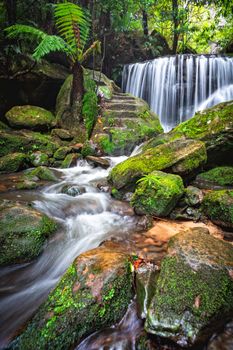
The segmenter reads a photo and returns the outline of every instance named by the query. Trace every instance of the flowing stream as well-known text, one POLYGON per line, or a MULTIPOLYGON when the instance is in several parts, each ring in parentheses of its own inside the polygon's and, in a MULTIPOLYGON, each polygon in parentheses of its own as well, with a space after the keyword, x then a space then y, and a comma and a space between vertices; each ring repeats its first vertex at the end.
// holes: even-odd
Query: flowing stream
MULTIPOLYGON (((1 195, 1 198, 12 199, 12 193, 16 200, 32 202, 35 208, 58 221, 61 225, 59 231, 49 241, 40 257, 32 263, 0 268, 0 308, 1 312, 0 323, 0 348, 4 347, 17 330, 28 320, 36 309, 46 297, 49 292, 56 284, 61 276, 76 257, 83 252, 98 246, 103 241, 112 237, 122 237, 133 231, 136 225, 136 217, 126 215, 122 209, 121 203, 113 200, 108 193, 101 192, 95 185, 105 179, 110 169, 94 168, 85 161, 79 161, 76 167, 59 171, 61 176, 61 181, 45 188, 41 192, 11 192, 10 196, 6 193, 1 195), (80 195, 73 197, 61 192, 65 185, 76 186, 80 189, 80 195)), ((111 167, 127 158, 119 157, 111 159, 111 167)))
POLYGON ((175 56, 163 57, 142 63, 131 64, 124 66, 122 82, 123 91, 130 93, 137 97, 141 97, 148 102, 152 110, 160 117, 161 123, 165 131, 168 131, 180 123, 192 117, 196 111, 204 110, 221 102, 229 101, 233 99, 233 58, 220 56, 190 55, 177 55, 175 56))

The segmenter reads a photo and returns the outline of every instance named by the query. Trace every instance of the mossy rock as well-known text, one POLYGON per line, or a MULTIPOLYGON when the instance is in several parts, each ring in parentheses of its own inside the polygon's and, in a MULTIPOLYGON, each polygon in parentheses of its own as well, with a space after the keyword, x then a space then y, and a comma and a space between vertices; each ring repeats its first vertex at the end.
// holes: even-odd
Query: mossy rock
POLYGON ((11 153, 0 158, 0 173, 7 173, 16 172, 24 168, 26 164, 27 158, 24 153, 11 153))
POLYGON ((38 132, 28 131, 30 130, 12 131, 4 131, 0 130, 0 156, 6 155, 10 153, 18 152, 20 151, 26 153, 30 152, 39 151, 44 152, 50 156, 52 156, 55 151, 60 147, 60 144, 56 141, 49 135, 42 134, 38 132))
POLYGON ((74 154, 68 154, 62 162, 61 167, 61 168, 65 169, 66 168, 70 168, 70 167, 75 165, 77 161, 78 157, 78 155, 74 154))
POLYGON ((214 186, 220 186, 224 187, 229 186, 233 187, 233 167, 227 167, 221 166, 223 167, 217 167, 210 170, 202 173, 197 176, 195 182, 205 188, 210 188, 214 186))
POLYGON ((193 175, 206 161, 206 150, 203 142, 192 140, 185 140, 181 139, 169 143, 160 145, 154 148, 151 148, 135 156, 131 157, 114 167, 109 176, 109 181, 113 184, 115 188, 119 189, 131 186, 135 186, 136 181, 143 176, 148 174, 155 170, 163 170, 180 175, 184 177, 193 175))
POLYGON ((121 319, 126 311, 131 299, 133 295, 132 289, 133 277, 130 267, 129 257, 123 253, 112 251, 114 249, 102 247, 89 251, 79 256, 69 268, 57 286, 49 295, 47 300, 39 309, 34 317, 29 323, 24 331, 11 346, 12 349, 20 349, 24 350, 31 349, 64 349, 73 348, 79 343, 81 339, 95 331, 114 324, 121 319))
POLYGON ((183 346, 189 346, 199 342, 204 342, 220 327, 223 322, 226 322, 233 310, 233 282, 232 278, 233 248, 231 244, 212 237, 205 228, 196 228, 189 231, 179 233, 170 240, 168 248, 168 255, 162 260, 160 276, 155 287, 155 293, 149 308, 146 321, 145 328, 147 332, 168 338, 183 346))
POLYGON ((66 158, 67 154, 71 152, 72 150, 72 148, 70 147, 65 146, 63 147, 59 147, 61 148, 57 149, 53 156, 55 158, 53 159, 60 160, 64 160, 66 158))
POLYGON ((204 198, 202 207, 204 212, 210 219, 212 221, 220 226, 233 229, 233 190, 219 190, 217 191, 212 191, 207 194, 204 198))
POLYGON ((44 129, 47 130, 51 128, 51 127, 55 125, 55 118, 51 112, 44 109, 40 107, 28 105, 23 106, 16 106, 12 108, 7 112, 5 116, 8 122, 11 127, 16 128, 38 130, 44 129))
POLYGON ((31 153, 29 157, 31 163, 34 167, 43 166, 48 166, 49 164, 49 158, 47 154, 39 151, 37 151, 32 153, 31 153))
POLYGON ((46 238, 52 234, 56 229, 57 225, 54 221, 36 210, 28 206, 16 203, 1 202, 0 211, 0 265, 6 265, 27 262, 29 262, 38 256, 42 251, 46 238))
POLYGON ((136 213, 142 215, 146 214, 159 217, 163 217, 169 215, 172 210, 180 199, 184 192, 184 187, 183 182, 181 177, 177 175, 169 174, 159 171, 155 171, 140 179, 132 199, 131 203, 136 213))
POLYGON ((48 168, 44 166, 40 166, 35 169, 29 171, 24 175, 29 179, 33 179, 36 177, 41 180, 48 181, 52 181, 54 182, 58 180, 56 176, 54 175, 53 171, 48 168))
POLYGON ((74 137, 71 133, 70 131, 63 129, 53 129, 51 133, 51 135, 59 138, 62 140, 69 141, 73 139, 74 137))

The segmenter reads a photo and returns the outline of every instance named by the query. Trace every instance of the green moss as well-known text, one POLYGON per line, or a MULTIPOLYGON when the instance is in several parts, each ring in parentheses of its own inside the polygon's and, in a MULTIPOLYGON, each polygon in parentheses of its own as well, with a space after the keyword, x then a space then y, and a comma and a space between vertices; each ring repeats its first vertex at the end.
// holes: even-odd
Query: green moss
POLYGON ((147 214, 155 216, 167 216, 171 211, 174 207, 184 192, 184 188, 182 179, 180 176, 169 174, 164 173, 160 171, 155 171, 142 178, 138 181, 138 185, 132 199, 131 203, 135 210, 139 214, 147 214))
POLYGON ((38 213, 27 207, 19 207, 15 206, 15 207, 1 211, 0 214, 1 218, 0 225, 0 239, 1 245, 0 264, 3 265, 30 261, 36 257, 41 253, 44 243, 47 237, 56 230, 57 226, 55 222, 44 215, 38 215, 38 213))
POLYGON ((216 167, 218 168, 214 168, 206 172, 199 174, 197 178, 198 180, 202 180, 207 181, 213 184, 223 186, 233 186, 233 167, 216 167))
POLYGON ((203 202, 202 207, 205 213, 211 220, 224 226, 226 226, 233 227, 233 190, 221 190, 217 191, 213 191, 207 194, 204 198, 203 202))
POLYGON ((21 169, 25 166, 27 158, 26 157, 23 153, 11 153, 13 154, 5 155, 5 156, 0 158, 0 172, 8 173, 15 172, 19 171, 21 169))
POLYGON ((55 119, 52 113, 51 112, 39 107, 35 106, 25 105, 27 106, 16 106, 6 113, 6 118, 11 126, 13 127, 28 128, 30 129, 47 128, 47 129, 54 125, 55 119))
POLYGON ((113 324, 121 318, 125 311, 132 296, 132 291, 131 287, 132 279, 132 274, 128 269, 121 275, 110 277, 103 287, 101 299, 95 297, 89 288, 84 283, 82 272, 78 270, 75 262, 69 268, 57 286, 50 294, 46 303, 42 305, 35 316, 27 327, 25 331, 13 344, 12 348, 25 350, 34 348, 45 349, 51 348, 56 349, 66 349, 74 346, 85 336, 99 329, 113 324))
POLYGON ((168 169, 176 165, 175 170, 173 167, 172 171, 179 174, 180 172, 185 174, 193 171, 197 165, 200 166, 206 158, 206 153, 204 143, 190 140, 179 140, 167 144, 163 144, 132 157, 114 167, 109 176, 109 179, 117 189, 119 189, 127 185, 128 186, 136 183, 136 181, 144 175, 148 174, 155 170, 159 170, 168 169))
POLYGON ((81 151, 81 155, 84 157, 91 155, 95 155, 95 149, 94 149, 92 144, 88 141, 86 141, 83 146, 81 151))
POLYGON ((37 177, 41 180, 48 181, 57 181, 57 178, 52 171, 48 168, 43 166, 40 166, 35 169, 28 172, 27 173, 26 175, 28 179, 34 179, 32 178, 37 177))
POLYGON ((167 257, 162 261, 161 270, 154 299, 147 318, 146 329, 153 333, 163 336, 178 335, 187 338, 190 343, 194 341, 199 329, 206 326, 211 320, 213 316, 217 318, 221 311, 227 312, 231 307, 233 300, 233 284, 226 270, 210 269, 207 265, 196 271, 192 270, 185 262, 184 260, 176 257, 167 257), (199 304, 197 304, 197 298, 199 298, 199 304))
POLYGON ((69 147, 62 147, 58 148, 54 154, 54 159, 59 160, 64 160, 67 154, 71 152, 71 148, 69 147))
POLYGON ((73 154, 68 154, 63 161, 61 165, 61 168, 69 168, 72 164, 75 159, 77 159, 75 155, 73 154))
POLYGON ((218 105, 201 112, 196 113, 194 117, 181 124, 174 129, 172 132, 173 133, 186 135, 184 136, 188 138, 199 139, 203 139, 217 133, 223 132, 227 129, 229 129, 233 122, 233 102, 228 102, 226 103, 222 103, 218 105))

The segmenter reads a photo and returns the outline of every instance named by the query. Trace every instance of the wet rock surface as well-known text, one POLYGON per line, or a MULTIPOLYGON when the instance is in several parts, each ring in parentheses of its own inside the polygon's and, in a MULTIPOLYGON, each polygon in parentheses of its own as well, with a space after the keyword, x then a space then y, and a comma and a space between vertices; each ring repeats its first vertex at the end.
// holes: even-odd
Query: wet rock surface
POLYGON ((55 231, 57 226, 54 221, 36 210, 28 206, 8 201, 1 201, 0 206, 0 265, 17 264, 15 263, 29 262, 38 256, 42 251, 43 245, 48 237, 55 231))
POLYGON ((34 348, 46 349, 49 347, 59 349, 63 349, 65 343, 67 348, 77 343, 86 335, 103 327, 109 326, 122 318, 133 295, 132 288, 132 274, 130 268, 129 256, 119 250, 114 250, 109 247, 102 246, 87 252, 80 255, 69 268, 57 286, 50 294, 47 300, 39 309, 36 315, 30 322, 24 332, 12 344, 12 349, 36 349, 34 348))
POLYGON ((232 312, 233 290, 232 269, 233 249, 232 245, 217 239, 210 236, 208 230, 197 228, 186 232, 180 233, 172 238, 169 243, 167 256, 162 260, 160 276, 155 287, 155 293, 149 308, 146 321, 146 327, 147 332, 169 338, 174 341, 183 346, 193 345, 196 342, 203 342, 210 336, 215 327, 220 327, 221 321, 225 322, 232 312))

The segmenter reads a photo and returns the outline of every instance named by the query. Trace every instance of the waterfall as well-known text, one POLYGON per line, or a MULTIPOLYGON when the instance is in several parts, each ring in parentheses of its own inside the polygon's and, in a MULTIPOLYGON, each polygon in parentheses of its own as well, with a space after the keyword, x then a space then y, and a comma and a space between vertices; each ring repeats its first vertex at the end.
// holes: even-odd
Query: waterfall
POLYGON ((165 131, 169 131, 175 126, 193 116, 195 112, 212 106, 218 103, 233 99, 233 58, 223 56, 187 55, 177 55, 175 56, 163 57, 142 63, 138 63, 126 65, 123 70, 122 87, 123 91, 142 98, 147 101, 150 107, 160 118, 161 123, 165 131))

